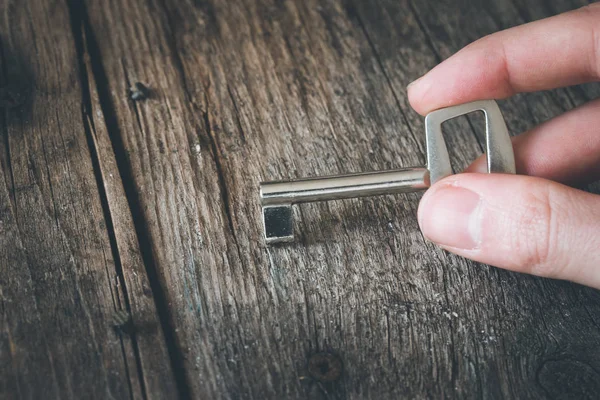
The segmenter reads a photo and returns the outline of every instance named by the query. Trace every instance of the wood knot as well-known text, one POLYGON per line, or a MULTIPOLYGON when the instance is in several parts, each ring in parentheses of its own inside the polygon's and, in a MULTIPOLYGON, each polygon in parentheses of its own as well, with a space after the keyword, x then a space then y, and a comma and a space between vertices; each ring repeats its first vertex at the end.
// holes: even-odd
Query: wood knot
POLYGON ((313 355, 309 358, 308 365, 308 371, 313 378, 322 382, 332 382, 337 380, 341 377, 343 366, 340 357, 328 352, 321 352, 313 355))

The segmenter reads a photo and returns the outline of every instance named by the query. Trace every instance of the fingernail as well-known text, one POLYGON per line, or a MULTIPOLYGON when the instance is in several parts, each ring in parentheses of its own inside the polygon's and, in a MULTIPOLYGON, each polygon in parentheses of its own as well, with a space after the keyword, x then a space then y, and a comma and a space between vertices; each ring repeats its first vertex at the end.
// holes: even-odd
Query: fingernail
POLYGON ((419 82, 422 78, 422 77, 419 78, 413 81, 407 85, 407 88, 409 88, 413 86, 419 82))
POLYGON ((481 199, 479 195, 467 189, 453 186, 447 186, 426 194, 419 208, 419 224, 423 233, 427 239, 439 245, 460 249, 471 250, 479 247, 481 235, 481 199))

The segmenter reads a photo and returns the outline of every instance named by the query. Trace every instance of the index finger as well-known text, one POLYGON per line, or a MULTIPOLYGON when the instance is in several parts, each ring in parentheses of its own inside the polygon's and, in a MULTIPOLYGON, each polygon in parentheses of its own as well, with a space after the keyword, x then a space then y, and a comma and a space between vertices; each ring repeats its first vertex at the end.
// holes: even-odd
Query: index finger
POLYGON ((593 81, 600 77, 600 2, 566 13, 499 32, 483 38, 469 45, 408 86, 409 101, 416 111, 424 115, 435 109, 482 99, 497 99, 509 97, 516 93, 549 89, 593 81))

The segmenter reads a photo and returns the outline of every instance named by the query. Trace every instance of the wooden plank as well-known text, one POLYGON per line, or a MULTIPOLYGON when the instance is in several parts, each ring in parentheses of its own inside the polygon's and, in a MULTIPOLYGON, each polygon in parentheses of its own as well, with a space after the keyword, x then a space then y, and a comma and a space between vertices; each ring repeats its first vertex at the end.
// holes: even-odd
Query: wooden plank
POLYGON ((102 116, 88 116, 86 93, 82 88, 76 42, 71 29, 71 17, 65 1, 51 1, 38 3, 9 1, 0 5, 0 45, 1 87, 20 101, 1 104, 0 135, 1 172, 0 189, 0 360, 0 398, 125 398, 164 397, 174 392, 174 382, 164 340, 144 267, 139 258, 139 250, 134 231, 124 234, 131 224, 129 208, 118 200, 124 198, 118 172, 106 184, 106 189, 98 187, 96 174, 104 173, 112 150, 102 148, 102 116), (125 316, 133 312, 133 326, 146 329, 132 331, 123 326, 123 333, 115 329, 115 314, 121 309, 125 316), (95 169, 99 150, 103 153, 102 169, 95 169), (93 118, 98 129, 92 133, 89 118, 93 118))
MULTIPOLYGON (((492 31, 546 13, 542 0, 471 5, 467 13, 457 12, 455 1, 235 0, 189 1, 85 0, 85 8, 74 7, 75 32, 88 78, 72 86, 62 119, 71 123, 69 133, 90 130, 79 159, 76 191, 91 194, 73 206, 81 216, 76 225, 65 216, 60 222, 82 236, 65 234, 65 241, 91 237, 119 256, 133 317, 149 314, 154 324, 159 322, 146 296, 149 282, 136 280, 146 264, 168 339, 173 340, 170 354, 183 398, 377 398, 593 396, 598 391, 600 299, 596 290, 494 270, 442 252, 422 239, 415 218, 418 194, 304 205, 296 209, 298 243, 269 249, 262 241, 257 192, 258 180, 418 165, 424 162, 422 119, 409 109, 404 86, 466 43, 492 31), (127 91, 138 81, 150 88, 148 99, 132 101, 127 91), (106 197, 104 211, 99 201, 90 158, 94 161, 106 197), (113 223, 110 235, 92 223, 105 218, 113 223), (86 102, 84 119, 73 118, 73 108, 86 102)), ((29 225, 23 234, 24 215, 41 221, 43 232, 52 232, 52 213, 13 204, 47 204, 49 188, 38 177, 31 193, 11 195, 12 180, 25 181, 24 153, 7 153, 23 142, 9 111, 6 127, 8 141, 2 144, 5 189, 0 196, 7 234, 0 237, 5 260, 17 260, 9 282, 0 282, 0 299, 19 297, 21 310, 33 310, 44 294, 15 290, 25 283, 38 292, 48 284, 38 275, 29 278, 31 250, 56 249, 29 225)), ((517 132, 585 100, 597 89, 589 88, 518 97, 501 104, 512 131, 517 132)), ((136 338, 144 385, 132 379, 132 395, 163 395, 174 388, 169 368, 162 372, 148 349, 156 343, 165 366, 167 353, 159 336, 136 338)), ((481 123, 473 117, 448 124, 455 168, 464 165, 481 151, 473 132, 481 123)), ((13 326, 0 342, 0 357, 13 364, 13 333, 22 320, 30 326, 47 317, 37 312, 13 319, 2 302, 5 326, 13 326)), ((60 49, 66 66, 52 70, 56 82, 75 68, 73 47, 52 44, 44 52, 60 49)), ((50 370, 56 361, 51 351, 31 353, 31 364, 50 370)), ((34 121, 52 122, 37 139, 56 136, 56 125, 40 105, 34 121)), ((102 387, 102 371, 98 365, 79 386, 102 387)), ((83 293, 87 296, 106 296, 106 278, 94 276, 96 285, 83 293)), ((95 248, 71 246, 74 261, 88 255, 95 248)), ((38 332, 26 345, 43 349, 48 338, 38 332)), ((3 380, 8 394, 24 390, 18 380, 3 380)), ((64 376, 79 377, 79 368, 66 362, 64 376)), ((53 181, 53 193, 69 193, 58 180, 53 181)), ((108 268, 95 258, 86 257, 87 265, 108 268)), ((572 8, 578 2, 562 1, 555 7, 572 8)), ((29 32, 19 25, 9 37, 29 32)), ((53 33, 44 20, 38 28, 53 33)), ((40 377, 28 380, 50 385, 40 377)), ((129 393, 122 387, 115 398, 129 393)), ((107 321, 108 310, 97 321, 107 321)))
MULTIPOLYGON (((425 44, 432 40, 410 2, 361 7, 335 2, 245 1, 233 2, 166 2, 163 8, 131 0, 117 9, 97 0, 87 2, 91 24, 97 35, 108 39, 99 44, 117 119, 127 149, 132 173, 150 229, 149 236, 160 277, 169 302, 191 394, 231 397, 394 397, 543 395, 545 389, 546 359, 573 356, 593 378, 599 355, 591 350, 598 341, 597 326, 591 316, 599 310, 597 300, 581 308, 581 298, 591 293, 567 283, 550 282, 491 269, 445 254, 422 241, 414 219, 416 195, 302 206, 298 211, 300 243, 282 248, 265 248, 261 242, 256 191, 257 180, 420 164, 423 160, 421 120, 410 111, 403 91, 406 84, 432 66, 442 56, 425 44), (343 377, 330 383, 317 380, 307 370, 312 353, 331 349, 344 363, 343 377), (151 86, 156 97, 132 106, 122 95, 136 79, 151 86), (370 18, 362 12, 381 9, 383 14, 370 18), (369 28, 386 20, 373 38, 369 28), (389 49, 379 49, 386 37, 389 49), (141 16, 133 24, 128 15, 141 16)), ((480 147, 466 132, 454 137, 454 156, 463 164, 477 154, 480 147)), ((467 29, 467 33, 452 30, 455 40, 472 40, 480 31, 467 29)), ((530 120, 519 115, 514 121, 530 120)))

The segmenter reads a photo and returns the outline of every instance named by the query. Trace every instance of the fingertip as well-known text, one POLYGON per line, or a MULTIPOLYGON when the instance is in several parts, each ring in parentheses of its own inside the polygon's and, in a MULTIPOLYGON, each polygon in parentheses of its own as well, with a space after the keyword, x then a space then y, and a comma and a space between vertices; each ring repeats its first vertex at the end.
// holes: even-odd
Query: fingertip
POLYGON ((419 224, 423 234, 427 239, 443 247, 460 249, 470 251, 478 248, 480 239, 479 225, 477 222, 481 200, 478 194, 468 189, 450 185, 434 185, 429 194, 421 202, 419 208, 419 224))
POLYGON ((509 174, 467 174, 452 175, 433 185, 424 195, 419 207, 419 224, 426 238, 449 251, 476 261, 519 272, 573 281, 600 288, 600 271, 589 266, 598 265, 600 258, 597 222, 600 217, 600 197, 543 179, 509 174))
POLYGON ((428 78, 428 74, 425 75, 410 83, 407 87, 407 93, 409 101, 413 109, 423 116, 427 114, 428 111, 425 100, 427 91, 429 90, 431 86, 428 78))
POLYGON ((487 173, 487 159, 485 154, 484 154, 479 157, 472 163, 462 172, 466 173, 487 173))

